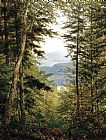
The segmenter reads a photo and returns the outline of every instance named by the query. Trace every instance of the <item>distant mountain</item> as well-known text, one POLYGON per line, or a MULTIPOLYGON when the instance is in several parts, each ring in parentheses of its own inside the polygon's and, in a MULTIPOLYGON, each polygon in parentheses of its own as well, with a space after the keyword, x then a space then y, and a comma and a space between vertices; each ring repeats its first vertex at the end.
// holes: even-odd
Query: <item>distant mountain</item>
POLYGON ((52 52, 45 54, 45 58, 47 59, 41 60, 41 66, 53 66, 55 64, 62 63, 66 63, 70 62, 70 58, 64 57, 67 55, 66 52, 60 51, 55 51, 57 52, 52 52))
POLYGON ((72 68, 73 67, 72 63, 68 62, 69 63, 59 63, 52 66, 43 66, 39 67, 41 71, 43 71, 47 74, 51 73, 53 75, 50 76, 50 80, 53 80, 55 85, 59 86, 63 86, 66 82, 67 84, 66 80, 65 76, 66 78, 65 70, 67 67, 71 67, 72 68))

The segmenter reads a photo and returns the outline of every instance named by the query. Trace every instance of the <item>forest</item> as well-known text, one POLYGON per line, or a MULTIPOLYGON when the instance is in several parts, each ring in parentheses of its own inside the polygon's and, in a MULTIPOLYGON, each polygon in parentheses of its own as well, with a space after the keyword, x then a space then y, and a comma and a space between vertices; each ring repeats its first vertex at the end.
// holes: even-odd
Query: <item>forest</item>
POLYGON ((104 0, 0 0, 0 140, 106 140, 106 1, 104 0), (53 37, 55 36, 60 36, 64 39, 68 53, 67 57, 69 57, 72 64, 73 62, 73 67, 67 67, 65 70, 67 81, 70 81, 64 86, 67 88, 61 88, 61 90, 57 90, 57 88, 50 79, 51 74, 47 74, 39 69, 40 64, 39 60, 43 60, 45 52, 43 50, 41 44, 45 42, 45 37, 53 37), (57 17, 60 18, 60 12, 66 19, 61 27, 65 32, 61 35, 52 29, 50 25, 57 24, 57 17))

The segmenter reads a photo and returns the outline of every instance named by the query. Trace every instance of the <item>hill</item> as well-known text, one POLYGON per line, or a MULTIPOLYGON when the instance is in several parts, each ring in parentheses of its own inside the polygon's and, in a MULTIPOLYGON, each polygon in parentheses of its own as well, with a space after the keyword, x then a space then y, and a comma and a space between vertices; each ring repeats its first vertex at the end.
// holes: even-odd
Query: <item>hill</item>
POLYGON ((65 52, 61 51, 57 51, 53 52, 50 52, 45 54, 45 57, 46 59, 41 60, 41 66, 52 66, 59 63, 63 63, 62 62, 66 63, 70 62, 70 58, 65 57, 67 54, 65 52))
POLYGON ((49 79, 54 81, 54 84, 58 86, 62 86, 66 83, 67 83, 66 79, 66 75, 65 70, 67 67, 71 67, 72 69, 73 66, 71 62, 67 62, 69 63, 59 63, 52 66, 43 66, 39 67, 41 71, 43 71, 47 74, 52 74, 49 79))

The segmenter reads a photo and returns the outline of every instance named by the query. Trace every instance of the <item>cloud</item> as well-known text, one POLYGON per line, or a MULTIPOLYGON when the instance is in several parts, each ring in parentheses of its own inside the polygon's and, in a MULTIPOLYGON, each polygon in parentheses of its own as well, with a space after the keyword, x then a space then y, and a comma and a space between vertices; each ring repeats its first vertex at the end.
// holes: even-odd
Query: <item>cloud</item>
POLYGON ((42 48, 45 52, 45 53, 59 51, 63 51, 67 53, 67 48, 64 47, 65 45, 64 41, 60 38, 50 38, 50 37, 46 39, 44 45, 43 43, 42 48))

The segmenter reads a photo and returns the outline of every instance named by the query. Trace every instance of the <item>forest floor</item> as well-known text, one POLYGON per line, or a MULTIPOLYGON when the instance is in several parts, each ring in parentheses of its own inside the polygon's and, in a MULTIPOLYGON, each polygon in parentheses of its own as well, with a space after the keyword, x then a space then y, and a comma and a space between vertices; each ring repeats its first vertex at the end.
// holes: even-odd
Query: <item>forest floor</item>
POLYGON ((62 135, 62 134, 61 130, 57 128, 53 128, 53 129, 47 127, 41 128, 37 128, 37 127, 33 125, 31 126, 19 124, 10 124, 6 126, 1 126, 0 129, 0 140, 67 140, 69 139, 62 135))
POLYGON ((69 137, 65 134, 58 128, 47 128, 49 127, 37 128, 34 124, 32 125, 27 125, 29 124, 25 125, 16 123, 12 124, 10 124, 5 126, 0 124, 0 140, 106 140, 106 137, 98 137, 94 138, 90 137, 82 137, 77 134, 76 135, 75 137, 71 137, 71 138, 69 137))

